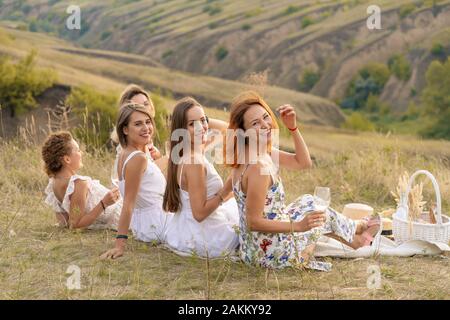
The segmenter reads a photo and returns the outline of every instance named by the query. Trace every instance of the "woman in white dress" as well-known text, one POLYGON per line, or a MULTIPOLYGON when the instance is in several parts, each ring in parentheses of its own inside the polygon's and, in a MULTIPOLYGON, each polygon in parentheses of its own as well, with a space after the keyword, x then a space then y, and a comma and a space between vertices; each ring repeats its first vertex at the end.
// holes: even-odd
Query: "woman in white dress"
MULTIPOLYGON (((153 119, 155 118, 156 111, 152 100, 149 93, 139 86, 134 84, 129 84, 124 90, 121 94, 119 101, 119 110, 123 106, 129 103, 134 103, 142 105, 147 108, 149 112, 153 119)), ((114 129, 110 137, 113 142, 117 145, 116 150, 116 157, 112 171, 112 176, 111 176, 113 184, 117 184, 117 180, 118 175, 117 168, 119 158, 122 148, 119 142, 117 131, 114 129)), ((161 159, 162 157, 161 153, 153 143, 151 140, 148 145, 148 149, 151 156, 153 160, 157 161, 158 166, 163 169, 167 163, 166 159, 161 159)))
POLYGON ((100 229, 116 229, 118 224, 121 208, 121 201, 119 201, 119 191, 116 189, 110 190, 102 185, 99 181, 86 176, 81 176, 76 173, 82 166, 82 153, 77 142, 73 138, 69 132, 58 132, 48 136, 42 148, 42 156, 45 166, 45 170, 49 178, 49 182, 45 190, 46 196, 45 202, 55 211, 56 218, 60 226, 75 228, 100 229))
POLYGON ((239 223, 238 209, 235 201, 232 197, 231 180, 227 180, 225 186, 214 167, 206 158, 204 154, 208 127, 208 120, 201 105, 192 98, 185 98, 178 102, 173 111, 171 129, 172 137, 167 178, 167 185, 164 196, 163 208, 167 211, 175 212, 167 231, 166 243, 168 247, 176 252, 184 254, 192 254, 204 257, 218 257, 234 251, 238 244, 238 237, 235 231, 239 223), (176 141, 175 137, 180 132, 182 136, 182 142, 176 141), (180 153, 180 147, 184 147, 180 153))
POLYGON ((123 255, 128 237, 127 232, 130 225, 134 235, 138 240, 149 242, 165 242, 166 229, 173 215, 162 210, 162 203, 165 186, 165 179, 159 168, 152 160, 147 147, 155 130, 153 119, 147 108, 138 104, 130 103, 121 107, 116 128, 119 141, 122 147, 122 151, 119 156, 118 162, 119 188, 123 198, 123 206, 119 222, 118 231, 114 248, 103 254, 101 258, 117 258, 123 255))

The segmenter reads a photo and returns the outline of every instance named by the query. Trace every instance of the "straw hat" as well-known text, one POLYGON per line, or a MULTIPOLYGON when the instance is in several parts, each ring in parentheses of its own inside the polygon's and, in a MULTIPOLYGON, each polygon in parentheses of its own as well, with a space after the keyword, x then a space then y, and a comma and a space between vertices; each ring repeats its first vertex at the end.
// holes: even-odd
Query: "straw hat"
POLYGON ((382 225, 383 227, 382 231, 382 235, 388 236, 392 236, 392 220, 388 218, 382 218, 382 225))
POLYGON ((365 204, 357 203, 349 203, 351 204, 346 204, 343 210, 342 214, 349 218, 353 219, 354 220, 359 220, 372 214, 373 214, 374 209, 371 207, 365 204))

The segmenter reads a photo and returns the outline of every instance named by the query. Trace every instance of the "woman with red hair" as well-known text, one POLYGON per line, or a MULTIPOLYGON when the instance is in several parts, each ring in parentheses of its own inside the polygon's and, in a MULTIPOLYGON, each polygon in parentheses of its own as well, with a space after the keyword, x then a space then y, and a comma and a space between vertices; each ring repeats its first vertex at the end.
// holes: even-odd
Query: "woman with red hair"
POLYGON ((232 167, 233 191, 238 204, 240 217, 239 236, 241 258, 249 264, 272 268, 295 267, 301 266, 326 271, 331 270, 331 264, 313 260, 313 255, 315 244, 321 235, 327 235, 355 248, 370 244, 379 229, 379 217, 368 219, 359 223, 349 219, 330 208, 325 211, 317 211, 313 196, 305 195, 286 206, 284 202, 285 195, 276 164, 289 169, 300 170, 311 168, 312 163, 307 146, 297 127, 295 109, 289 105, 284 105, 278 108, 281 120, 291 133, 295 148, 295 153, 284 152, 272 147, 272 135, 278 127, 275 117, 267 103, 255 92, 246 92, 237 97, 232 103, 229 126, 232 135, 227 134, 226 162, 232 167))

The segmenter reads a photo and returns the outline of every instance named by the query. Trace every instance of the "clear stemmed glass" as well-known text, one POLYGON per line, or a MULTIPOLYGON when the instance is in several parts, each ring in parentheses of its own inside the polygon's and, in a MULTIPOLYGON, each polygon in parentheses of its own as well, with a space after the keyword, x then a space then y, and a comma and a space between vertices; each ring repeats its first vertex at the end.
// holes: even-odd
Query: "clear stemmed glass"
POLYGON ((119 179, 117 169, 117 164, 118 160, 116 157, 116 159, 113 166, 111 170, 111 177, 112 187, 118 188, 119 186, 119 179))
MULTIPOLYGON (((320 211, 326 213, 326 209, 329 207, 331 200, 330 188, 326 187, 316 187, 314 193, 314 203, 316 211, 320 211)), ((317 228, 313 228, 314 232, 318 238, 319 236, 320 238, 321 228, 323 227, 315 227, 317 228)))
POLYGON ((329 206, 331 201, 331 199, 330 188, 326 187, 316 187, 314 192, 314 196, 315 204, 317 211, 324 211, 324 213, 329 206))

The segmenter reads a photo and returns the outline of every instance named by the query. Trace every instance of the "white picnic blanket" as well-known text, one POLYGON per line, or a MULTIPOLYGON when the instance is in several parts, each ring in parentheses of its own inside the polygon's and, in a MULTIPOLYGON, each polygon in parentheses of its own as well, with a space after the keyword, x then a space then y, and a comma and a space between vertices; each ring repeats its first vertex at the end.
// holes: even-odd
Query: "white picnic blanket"
MULTIPOLYGON (((317 243, 314 253, 314 257, 323 257, 354 258, 367 258, 376 255, 407 257, 417 255, 437 255, 448 254, 450 251, 450 246, 444 243, 434 242, 430 242, 419 240, 412 240, 399 245, 386 237, 378 235, 371 246, 366 246, 356 250, 334 239, 324 236, 321 237, 317 243)), ((173 252, 181 256, 192 256, 192 254, 178 251, 164 245, 159 246, 173 252)), ((236 262, 240 261, 238 252, 234 252, 226 256, 231 260, 236 262)), ((216 259, 223 259, 223 257, 213 258, 216 259)), ((206 258, 198 256, 201 260, 206 258)))
POLYGON ((389 256, 393 256, 406 257, 416 255, 440 255, 450 252, 450 248, 448 244, 437 242, 430 242, 419 240, 411 240, 398 245, 393 241, 383 236, 377 236, 372 245, 360 248, 356 250, 334 239, 322 235, 316 245, 314 256, 319 257, 323 257, 327 256, 345 258, 354 258, 369 257, 377 254, 389 256))

